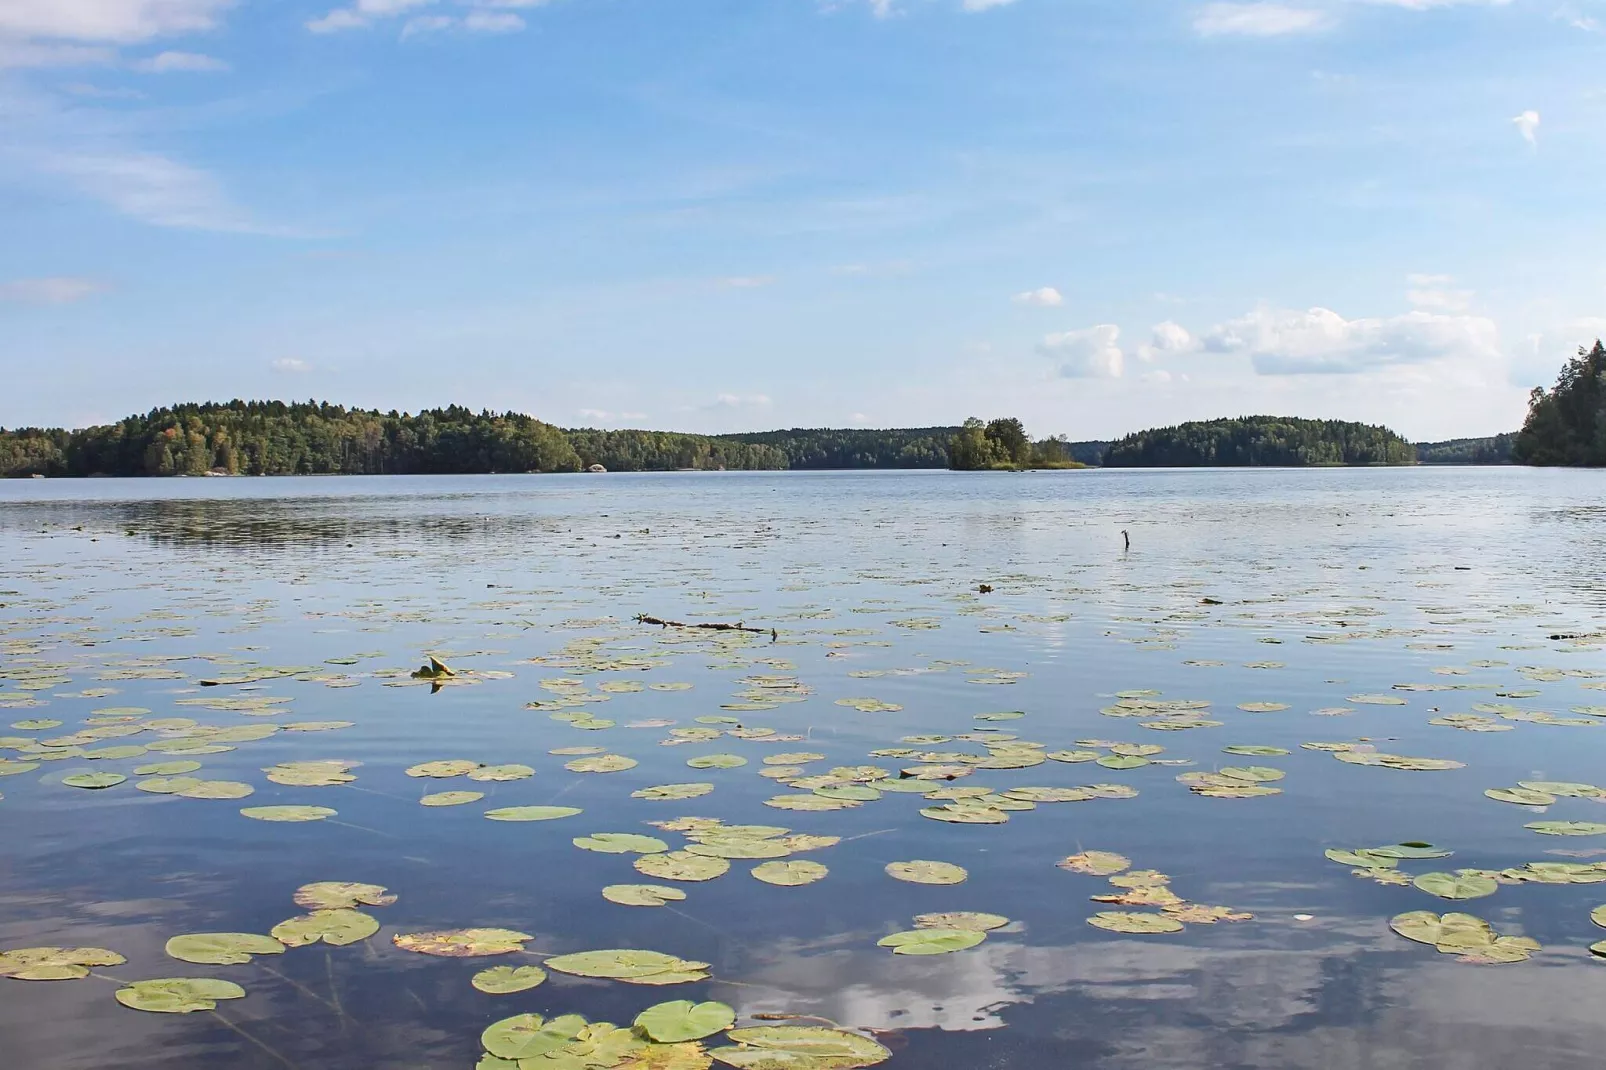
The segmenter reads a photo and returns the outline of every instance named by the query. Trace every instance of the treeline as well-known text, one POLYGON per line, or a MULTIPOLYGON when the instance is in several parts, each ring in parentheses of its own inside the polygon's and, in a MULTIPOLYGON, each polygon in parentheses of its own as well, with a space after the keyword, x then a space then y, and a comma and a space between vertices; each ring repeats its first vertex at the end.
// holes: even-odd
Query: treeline
POLYGON ((1581 348, 1562 370, 1553 389, 1535 388, 1530 397, 1528 415, 1516 439, 1513 456, 1521 463, 1545 466, 1606 466, 1606 347, 1597 339, 1592 349, 1581 348))
POLYGON ((1052 438, 1034 441, 1027 434, 1021 421, 1015 418, 999 418, 986 423, 975 417, 966 420, 951 440, 948 451, 950 468, 960 471, 1015 470, 1030 468, 1076 468, 1085 466, 1073 458, 1071 444, 1063 438, 1052 438))
POLYGON ((795 429, 719 436, 719 440, 750 444, 780 451, 786 459, 785 467, 796 469, 871 469, 875 468, 934 469, 946 468, 949 462, 948 443, 960 429, 956 427, 929 427, 925 428, 876 430, 856 429, 795 429))
POLYGON ((1416 461, 1415 450, 1406 440, 1385 427, 1351 422, 1260 416, 1185 423, 1136 433, 1113 443, 1102 458, 1105 467, 1289 466, 1410 464, 1416 461))
POLYGON ((1439 442, 1415 444, 1416 459, 1420 464, 1441 465, 1502 465, 1512 463, 1514 445, 1518 436, 1516 431, 1487 437, 1454 439, 1439 442))
POLYGON ((565 432, 582 465, 600 464, 611 471, 664 471, 694 469, 701 470, 770 470, 792 468, 787 451, 774 445, 747 442, 733 436, 717 437, 656 431, 578 429, 565 432))

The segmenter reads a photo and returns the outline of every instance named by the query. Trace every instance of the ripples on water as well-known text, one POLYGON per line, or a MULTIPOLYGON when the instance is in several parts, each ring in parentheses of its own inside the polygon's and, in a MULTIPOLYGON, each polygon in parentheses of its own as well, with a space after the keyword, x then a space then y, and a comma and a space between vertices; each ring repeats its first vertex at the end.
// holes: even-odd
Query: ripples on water
POLYGON ((199 975, 236 979, 250 994, 210 1015, 143 1015, 117 1005, 110 981, 0 982, 4 1065, 30 1070, 100 1067, 473 1067, 485 1025, 522 1010, 623 1022, 663 998, 722 999, 743 1014, 790 1011, 891 1033, 892 1067, 1571 1067, 1599 1062, 1606 966, 1588 954, 1606 885, 1511 885, 1459 907, 1545 947, 1525 964, 1471 966, 1389 932, 1391 915, 1458 905, 1354 876, 1321 852, 1421 839, 1454 850, 1450 861, 1401 864, 1408 872, 1606 857, 1606 837, 1542 837, 1522 828, 1533 819, 1606 820, 1601 803, 1568 797, 1542 814, 1484 798, 1482 789, 1538 779, 1606 783, 1606 716, 1578 726, 1509 721, 1512 731, 1471 733, 1427 722, 1490 701, 1553 714, 1602 705, 1606 483, 1598 473, 1411 469, 953 475, 924 473, 36 482, 0 484, 0 691, 11 719, 56 718, 69 734, 97 707, 133 706, 221 725, 348 719, 349 730, 281 733, 203 758, 204 776, 253 784, 243 803, 66 788, 60 775, 89 765, 124 772, 161 756, 52 763, 0 781, 0 949, 51 944, 111 947, 129 958, 116 978, 199 975), (1077 763, 975 772, 961 786, 1129 784, 1138 798, 1043 805, 997 826, 922 819, 920 796, 890 793, 852 810, 797 814, 762 805, 785 787, 756 775, 776 746, 826 754, 810 768, 908 762, 867 756, 909 734, 969 733, 999 709, 1028 714, 994 726, 1057 751, 1084 739, 1154 743, 1192 766, 1111 770, 1077 763), (578 851, 569 839, 597 831, 657 832, 641 823, 690 814, 841 836, 820 884, 776 889, 734 868, 668 909, 627 908, 602 901, 602 885, 639 882, 628 857, 578 851), (662 989, 561 977, 516 996, 485 996, 467 980, 494 959, 432 959, 393 948, 391 934, 476 925, 518 928, 541 953, 638 946, 710 962, 714 980, 662 989), (293 914, 292 890, 317 879, 379 882, 400 896, 364 945, 302 948, 245 966, 190 966, 162 954, 170 935, 207 931, 263 932, 293 914), (1080 849, 1115 850, 1168 875, 1182 897, 1254 913, 1254 920, 1134 937, 1088 926, 1106 882, 1053 865, 1080 849), (738 716, 806 743, 732 739, 664 748, 665 727, 628 728, 629 721, 710 716, 761 674, 792 675, 813 690, 807 700, 738 716), (890 955, 875 940, 937 910, 989 910, 1014 920, 975 949, 926 959, 890 955), (526 708, 553 678, 691 682, 690 691, 618 693, 585 708, 619 726, 590 733, 526 708), (1221 726, 1157 732, 1098 712, 1132 689, 1206 701, 1221 726), (1235 763, 1284 769, 1280 796, 1203 799, 1174 778, 1235 763), (1383 752, 1456 759, 1465 769, 1415 773, 1341 763, 1301 742, 1368 740, 1383 752), (534 779, 480 784, 407 778, 412 763, 453 757, 534 765, 534 779), (316 757, 360 761, 353 784, 302 789, 267 782, 263 766, 316 757), (663 658, 661 668, 594 673, 531 661, 587 638, 606 656, 663 658), (965 884, 934 888, 889 880, 884 864, 917 857, 967 866, 965 884), (671 634, 632 622, 636 614, 775 627, 780 637, 671 634), (621 774, 572 774, 549 749, 598 744, 641 763, 621 774), (428 651, 489 677, 475 686, 397 686, 428 651), (339 818, 305 825, 248 821, 238 808, 279 803, 331 805, 339 818), (582 816, 532 825, 484 821, 485 808, 554 802, 583 808, 582 816), (222 695, 291 697, 273 717, 207 710, 179 700, 222 695), (203 689, 197 681, 260 666, 318 666, 298 677, 203 689), (712 781, 714 794, 680 803, 630 799, 641 786, 712 781), (424 809, 419 795, 464 786, 487 792, 480 804, 424 809), (713 751, 743 754, 745 768, 687 770, 685 759, 713 751), (1228 744, 1284 746, 1288 757, 1233 758, 1228 744), (903 709, 867 714, 835 703, 870 696, 903 709), (1377 692, 1407 700, 1393 707, 1346 701, 1377 692), (1395 691, 1400 683, 1471 685, 1461 690, 1395 691), (1288 704, 1282 713, 1241 712, 1253 702, 1288 704))

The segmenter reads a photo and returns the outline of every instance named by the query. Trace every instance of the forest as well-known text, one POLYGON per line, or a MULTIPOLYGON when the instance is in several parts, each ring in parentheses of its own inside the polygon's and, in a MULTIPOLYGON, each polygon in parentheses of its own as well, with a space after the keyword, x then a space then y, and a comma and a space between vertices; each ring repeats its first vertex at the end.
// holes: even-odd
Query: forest
POLYGON ((1135 433, 1113 443, 1102 458, 1105 467, 1288 466, 1412 464, 1417 460, 1415 449, 1404 439, 1385 427, 1351 422, 1264 416, 1254 416, 1187 423, 1135 433))
POLYGON ((1551 391, 1536 387, 1530 396, 1528 413, 1523 427, 1516 437, 1513 454, 1518 463, 1542 466, 1606 466, 1606 347, 1597 339, 1592 348, 1580 347, 1577 357, 1569 360, 1551 391))
POLYGON ((1032 441, 1018 418, 999 418, 985 423, 976 417, 966 420, 950 441, 948 451, 950 468, 957 471, 1018 470, 1033 468, 1065 469, 1087 467, 1073 457, 1072 444, 1062 437, 1032 441))

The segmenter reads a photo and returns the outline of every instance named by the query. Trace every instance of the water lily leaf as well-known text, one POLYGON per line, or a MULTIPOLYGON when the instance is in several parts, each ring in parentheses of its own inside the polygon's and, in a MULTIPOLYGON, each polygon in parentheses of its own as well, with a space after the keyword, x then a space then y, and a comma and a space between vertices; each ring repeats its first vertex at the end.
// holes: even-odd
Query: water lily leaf
POLYGON ((128 778, 123 774, 104 772, 86 772, 63 776, 61 784, 78 788, 89 789, 105 789, 122 783, 128 778))
POLYGON ((643 788, 632 793, 632 798, 666 801, 696 798, 711 793, 716 786, 711 783, 683 783, 659 785, 643 788))
POLYGON ((565 763, 565 768, 573 772, 590 773, 608 773, 624 771, 635 767, 639 763, 634 759, 614 754, 600 755, 578 758, 565 763))
POLYGON ((305 822, 323 820, 337 815, 337 810, 328 807, 304 805, 273 805, 242 808, 239 812, 244 816, 257 820, 276 822, 305 822))
POLYGON ((494 1057, 510 1060, 534 1060, 567 1044, 577 1037, 587 1023, 581 1015, 567 1015, 547 1021, 537 1014, 521 1014, 494 1023, 483 1031, 481 1037, 482 1046, 494 1057))
POLYGON ((1222 748, 1224 753, 1245 756, 1285 756, 1291 753, 1287 749, 1273 746, 1253 745, 1233 745, 1222 748))
POLYGON ((577 837, 572 840, 575 846, 591 851, 610 854, 651 854, 669 851, 668 844, 657 838, 638 834, 616 833, 596 833, 586 837, 577 837))
POLYGON ((516 806, 493 809, 486 811, 484 816, 489 819, 498 821, 521 822, 553 820, 578 815, 583 811, 579 808, 560 806, 516 806))
POLYGON ((1048 753, 1046 757, 1051 760, 1064 763, 1082 763, 1095 761, 1102 756, 1097 751, 1085 750, 1062 750, 1048 753))
POLYGON ((933 955, 949 953, 973 947, 985 940, 986 932, 968 929, 942 929, 922 928, 892 934, 878 941, 878 946, 891 948, 896 955, 933 955))
POLYGON ((836 700, 836 705, 852 708, 860 712, 872 713, 877 712, 897 712, 903 709, 901 705, 882 701, 874 698, 844 698, 836 700))
POLYGON ((547 969, 578 976, 609 979, 640 984, 669 984, 706 979, 708 964, 686 960, 658 952, 630 949, 609 949, 553 957, 546 962, 547 969))
POLYGON ((710 880, 722 875, 730 869, 730 863, 724 858, 691 854, 685 850, 641 856, 635 860, 634 867, 644 875, 661 879, 689 882, 698 882, 710 880))
POLYGON ((1100 796, 1084 788, 1038 787, 1024 787, 1006 790, 1003 795, 1006 799, 1039 803, 1055 803, 1087 801, 1100 796))
POLYGON ((433 931, 413 934, 396 934, 391 938, 397 947, 423 954, 441 957, 476 957, 510 953, 523 950, 524 942, 535 938, 531 935, 511 930, 495 928, 472 928, 466 929, 433 931))
POLYGON ((1416 841, 1363 849, 1367 855, 1399 859, 1432 859, 1449 857, 1453 852, 1424 842, 1416 841))
POLYGON ((788 752, 766 756, 762 764, 776 766, 802 765, 815 761, 825 760, 826 755, 812 752, 788 752))
POLYGON ((981 824, 1002 824, 1008 821, 1008 813, 1001 808, 982 805, 964 805, 966 800, 942 806, 924 808, 919 811, 922 817, 952 823, 981 824))
POLYGON ((307 914, 295 917, 280 923, 271 930, 272 935, 288 947, 299 947, 321 942, 337 946, 345 946, 366 939, 379 931, 379 922, 370 915, 348 908, 316 909, 307 914))
POLYGON ((1487 789, 1483 792, 1487 797, 1499 801, 1521 805, 1544 806, 1554 804, 1557 800, 1556 796, 1546 792, 1523 787, 1503 788, 1487 789))
POLYGON ((1382 705, 1408 705, 1407 700, 1389 694, 1358 694, 1348 696, 1346 701, 1359 704, 1382 705))
POLYGON ((886 865, 885 870, 889 876, 904 882, 935 885, 954 885, 964 882, 968 877, 968 872, 962 867, 947 862, 921 860, 902 862, 894 862, 886 865))
POLYGON ((463 790, 427 794, 418 799, 421 805, 432 807, 441 807, 461 805, 478 801, 485 797, 483 792, 463 790))
POLYGON ((622 905, 644 907, 658 907, 672 901, 682 901, 686 899, 686 893, 680 889, 664 886, 635 884, 606 885, 602 890, 603 897, 611 902, 622 905))
POLYGON ((917 929, 971 930, 981 932, 985 932, 1000 928, 1010 923, 1009 919, 1000 915, 976 912, 948 912, 923 914, 915 916, 914 921, 917 929))
POLYGON ((711 754, 692 758, 685 763, 690 767, 700 769, 726 769, 742 767, 748 764, 747 759, 741 756, 732 754, 711 754))
POLYGON ((669 1044, 703 1039, 730 1028, 735 1022, 735 1012, 730 1006, 717 1002, 695 1003, 683 1000, 658 1004, 643 1011, 635 1019, 633 1024, 655 1042, 669 1044))
POLYGON ((1251 783, 1275 782, 1286 777, 1283 771, 1269 767, 1225 767, 1216 771, 1216 775, 1251 783))
POLYGON ((1594 908, 1591 912, 1591 921, 1598 926, 1606 927, 1606 905, 1602 905, 1594 908))
POLYGON ((38 947, 11 950, 0 954, 0 976, 23 980, 62 980, 88 977, 91 967, 121 965, 127 961, 122 955, 106 949, 87 947, 38 947))
POLYGON ((1418 889, 1441 898, 1456 900, 1479 898, 1493 894, 1499 889, 1495 879, 1475 874, 1460 875, 1442 872, 1432 872, 1419 875, 1412 882, 1418 889))
POLYGON ((548 973, 536 965, 519 967, 497 966, 476 973, 471 979, 472 986, 480 991, 492 994, 509 994, 533 988, 545 982, 548 973))
POLYGON ((1071 855, 1057 863, 1060 868, 1079 873, 1101 876, 1108 876, 1122 872, 1131 866, 1131 860, 1120 854, 1104 851, 1086 851, 1071 855))
POLYGON ((1599 798, 1606 796, 1606 790, 1589 784, 1569 782, 1537 781, 1520 781, 1519 786, 1525 789, 1562 797, 1599 798))
POLYGON ((1096 764, 1106 768, 1121 770, 1138 768, 1151 764, 1145 757, 1130 755, 1111 754, 1102 756, 1096 760, 1096 764))
POLYGON ((774 861, 760 864, 751 871, 752 877, 769 884, 783 886, 800 886, 810 884, 824 879, 829 872, 825 865, 807 860, 794 860, 792 861, 774 861))
POLYGON ((208 781, 202 780, 175 793, 180 797, 196 799, 238 799, 254 794, 254 788, 249 784, 243 782, 223 781, 208 781))
POLYGON ((201 779, 185 776, 175 776, 171 777, 151 777, 137 781, 134 785, 136 789, 150 793, 159 794, 175 794, 193 787, 202 783, 201 779))
POLYGON ((448 778, 465 775, 479 768, 481 763, 468 760, 437 760, 414 765, 405 770, 407 776, 418 778, 448 778))
POLYGON ((467 772, 468 779, 479 782, 501 782, 521 780, 534 776, 536 771, 531 766, 520 764, 501 764, 503 765, 484 766, 467 772))
POLYGON ((737 1046, 714 1048, 709 1053, 718 1061, 746 1070, 780 1070, 785 1067, 800 1070, 850 1070, 876 1065, 891 1057, 891 1051, 873 1039, 842 1030, 816 1026, 766 1026, 729 1030, 727 1035, 737 1046))
POLYGON ((134 768, 133 773, 140 776, 167 777, 174 777, 193 772, 201 768, 203 763, 191 760, 178 760, 144 765, 134 768))
POLYGON ((1178 932, 1184 930, 1184 923, 1169 915, 1131 912, 1105 912, 1096 913, 1087 920, 1089 924, 1111 931, 1133 934, 1154 934, 1178 932))
POLYGON ((245 997, 245 990, 233 982, 207 978, 163 978, 134 982, 116 991, 115 998, 123 1005, 136 1010, 158 1013, 185 1013, 214 1010, 218 1001, 245 997))
POLYGON ((1541 821, 1528 823, 1524 827, 1544 835, 1569 836, 1588 836, 1606 833, 1606 824, 1595 822, 1571 821, 1541 821))
POLYGON ((1239 704, 1237 708, 1245 712, 1258 713, 1283 712, 1289 708, 1288 704, 1275 702, 1248 702, 1239 704))
POLYGON ((192 963, 218 965, 249 963, 253 955, 283 954, 286 946, 273 937, 244 933, 197 933, 174 936, 166 942, 165 951, 169 956, 192 963))
POLYGON ((810 793, 806 794, 786 794, 773 797, 765 801, 765 805, 775 808, 794 811, 821 812, 852 808, 862 804, 851 800, 829 798, 810 793))
POLYGON ((882 796, 880 791, 866 784, 854 783, 837 783, 814 787, 812 790, 814 794, 825 798, 863 802, 877 800, 882 796))

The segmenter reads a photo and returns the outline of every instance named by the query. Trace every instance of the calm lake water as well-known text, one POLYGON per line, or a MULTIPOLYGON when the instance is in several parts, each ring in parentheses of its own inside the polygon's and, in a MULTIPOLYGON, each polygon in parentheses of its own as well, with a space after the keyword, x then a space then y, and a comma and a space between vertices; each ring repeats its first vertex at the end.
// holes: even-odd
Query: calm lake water
POLYGON ((835 473, 9 482, 0 485, 0 687, 7 763, 65 750, 73 756, 0 778, 0 951, 47 945, 105 947, 128 959, 82 980, 0 980, 0 1063, 9 1068, 472 1068, 485 1026, 522 1011, 623 1023, 663 999, 723 1000, 739 1014, 807 1014, 877 1035, 904 1068, 1537 1068, 1597 1065, 1606 1046, 1606 962, 1590 954, 1606 884, 1501 880, 1493 894, 1451 902, 1407 883, 1422 873, 1606 860, 1606 835, 1541 835, 1530 822, 1606 822, 1606 805, 1585 790, 1536 807, 1493 800, 1483 791, 1531 782, 1606 782, 1606 473, 1492 469, 1081 471, 1049 474, 835 473), (690 815, 843 838, 797 857, 829 867, 818 883, 782 888, 753 879, 746 858, 715 880, 680 884, 637 874, 632 855, 580 850, 571 840, 606 831, 687 840, 649 825, 690 815), (828 811, 774 809, 765 800, 812 793, 762 775, 766 755, 816 753, 797 777, 868 764, 889 772, 955 762, 965 774, 932 790, 1120 785, 1137 793, 1002 811, 1004 823, 956 823, 921 815, 951 802, 901 790, 828 811), (301 912, 291 894, 310 881, 369 881, 399 898, 369 911, 383 927, 360 944, 298 947, 240 965, 190 965, 163 953, 170 936, 201 932, 262 932, 301 912), (607 947, 648 949, 708 963, 710 979, 660 988, 562 975, 515 995, 487 995, 469 984, 482 968, 607 947), (1133 890, 1055 863, 1083 850, 1118 852, 1188 903, 1230 907, 1253 918, 1136 935, 1088 924, 1100 910, 1158 915, 1159 907, 1091 901, 1133 890), (1390 918, 1414 910, 1469 912, 1542 947, 1526 961, 1478 965, 1392 933, 1390 918), (248 992, 211 1013, 149 1015, 119 1005, 117 980, 224 977, 248 992), (974 948, 933 956, 896 955, 877 940, 938 911, 988 911, 1011 919, 974 948), (404 951, 393 935, 488 925, 530 933, 528 953, 453 960, 404 951), (136 767, 198 760, 197 778, 250 784, 248 799, 191 798, 136 790, 136 767), (1323 854, 1421 840, 1454 853, 1357 874, 1323 854), (409 777, 410 766, 445 759, 533 766, 535 775, 507 782, 409 777), (264 768, 319 758, 349 761, 354 780, 324 787, 276 784, 264 768), (1278 795, 1208 798, 1176 778, 1247 767, 1278 795), (969 880, 940 887, 893 880, 884 867, 908 859, 957 863, 969 880), (647 909, 605 901, 602 887, 633 882, 681 887, 685 900, 647 909), (620 772, 570 772, 571 747, 596 747, 639 763, 620 772), (304 804, 337 810, 326 821, 252 821, 241 808, 304 804), (485 819, 488 808, 576 806, 579 815, 525 824, 485 819), (762 635, 657 628, 635 615, 763 627, 762 635), (712 783, 713 791, 681 802, 631 797, 650 785, 712 783), (440 689, 408 677, 430 653, 460 673, 440 689), (350 722, 349 726, 226 733, 218 745, 177 717, 227 729, 350 722), (1449 760, 1425 771, 1372 764, 1375 753, 1449 760), (1147 764, 1042 759, 1149 750, 1147 764), (100 791, 62 783, 84 771, 129 777, 100 791), (483 791, 464 805, 420 806, 426 793, 483 791), (746 758, 739 768, 687 768, 711 753, 746 758), (728 733, 667 746, 689 727, 728 733), (1027 759, 986 769, 989 747, 1027 759), (1229 746, 1280 748, 1287 754, 1232 755, 1229 746))

